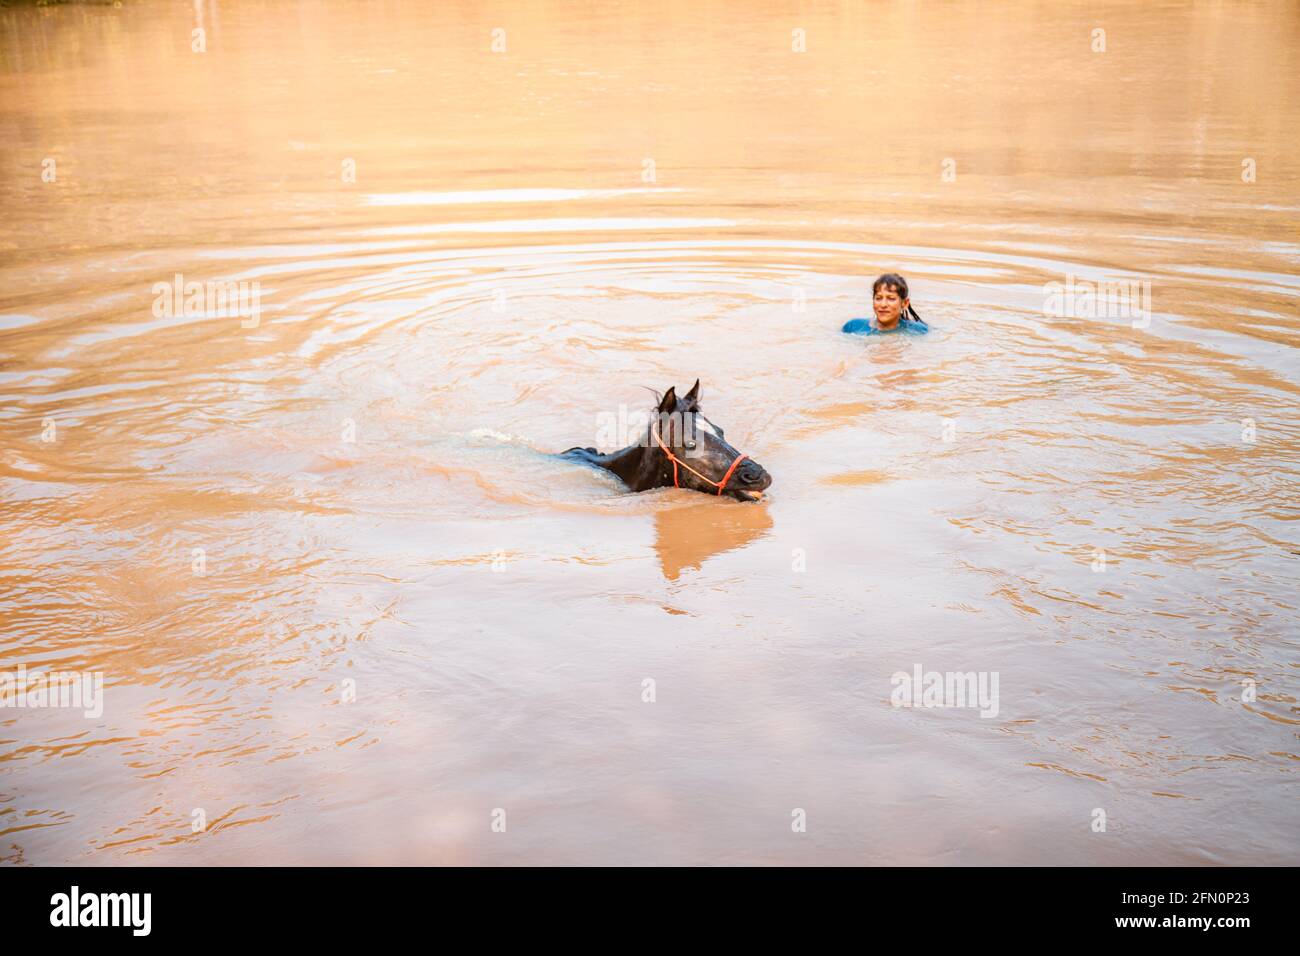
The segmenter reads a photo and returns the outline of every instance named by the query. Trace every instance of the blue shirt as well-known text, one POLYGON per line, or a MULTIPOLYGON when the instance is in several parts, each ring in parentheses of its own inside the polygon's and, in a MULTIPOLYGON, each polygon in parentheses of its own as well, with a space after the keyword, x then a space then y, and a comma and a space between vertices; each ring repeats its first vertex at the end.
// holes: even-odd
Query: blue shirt
POLYGON ((841 331, 848 334, 869 335, 879 335, 900 332, 911 334, 923 334, 928 332, 928 325, 922 321, 905 318, 901 318, 895 328, 888 330, 880 329, 875 323, 874 319, 860 318, 854 318, 845 323, 841 331))

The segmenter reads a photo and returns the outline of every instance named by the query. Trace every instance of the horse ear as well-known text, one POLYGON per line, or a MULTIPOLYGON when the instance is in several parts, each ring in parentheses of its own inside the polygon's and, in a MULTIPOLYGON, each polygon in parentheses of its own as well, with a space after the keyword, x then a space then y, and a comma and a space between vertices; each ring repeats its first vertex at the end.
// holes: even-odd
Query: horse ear
POLYGON ((692 388, 685 396, 684 401, 688 406, 693 405, 698 407, 699 400, 700 382, 698 377, 692 388))
POLYGON ((660 403, 659 408, 659 413, 670 413, 676 410, 677 398, 675 392, 675 387, 670 387, 664 395, 660 403))

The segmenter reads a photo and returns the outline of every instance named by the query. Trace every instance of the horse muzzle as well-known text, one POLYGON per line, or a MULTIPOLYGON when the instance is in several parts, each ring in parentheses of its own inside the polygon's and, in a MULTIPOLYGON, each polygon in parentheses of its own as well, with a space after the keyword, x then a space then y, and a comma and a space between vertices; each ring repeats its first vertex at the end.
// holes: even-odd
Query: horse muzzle
POLYGON ((751 460, 746 460, 736 471, 727 490, 732 495, 742 501, 760 501, 765 491, 772 483, 772 477, 761 465, 751 460))

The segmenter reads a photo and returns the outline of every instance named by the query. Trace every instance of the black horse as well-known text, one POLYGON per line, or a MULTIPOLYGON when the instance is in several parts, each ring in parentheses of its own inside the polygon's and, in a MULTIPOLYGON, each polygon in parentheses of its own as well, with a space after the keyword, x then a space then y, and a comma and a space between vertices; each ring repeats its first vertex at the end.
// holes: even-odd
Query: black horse
POLYGON ((669 486, 691 489, 718 496, 725 494, 742 501, 758 501, 773 480, 761 465, 739 452, 724 440, 723 430, 709 423, 699 408, 699 380, 680 400, 672 387, 663 396, 642 440, 616 452, 601 454, 594 448, 570 448, 560 456, 604 468, 617 476, 634 492, 669 486))

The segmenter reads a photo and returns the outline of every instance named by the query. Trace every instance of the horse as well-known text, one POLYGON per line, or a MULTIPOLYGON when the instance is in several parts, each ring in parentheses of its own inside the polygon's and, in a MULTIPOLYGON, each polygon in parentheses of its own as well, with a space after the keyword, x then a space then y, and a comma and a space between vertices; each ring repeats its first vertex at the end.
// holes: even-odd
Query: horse
POLYGON ((698 378, 690 391, 679 399, 673 386, 662 396, 641 440, 618 451, 602 454, 594 448, 573 447, 558 456, 605 469, 618 477, 633 492, 669 486, 694 490, 720 497, 724 494, 741 501, 759 501, 772 482, 770 474, 759 464, 727 443, 722 429, 710 423, 699 408, 700 384, 698 378))

